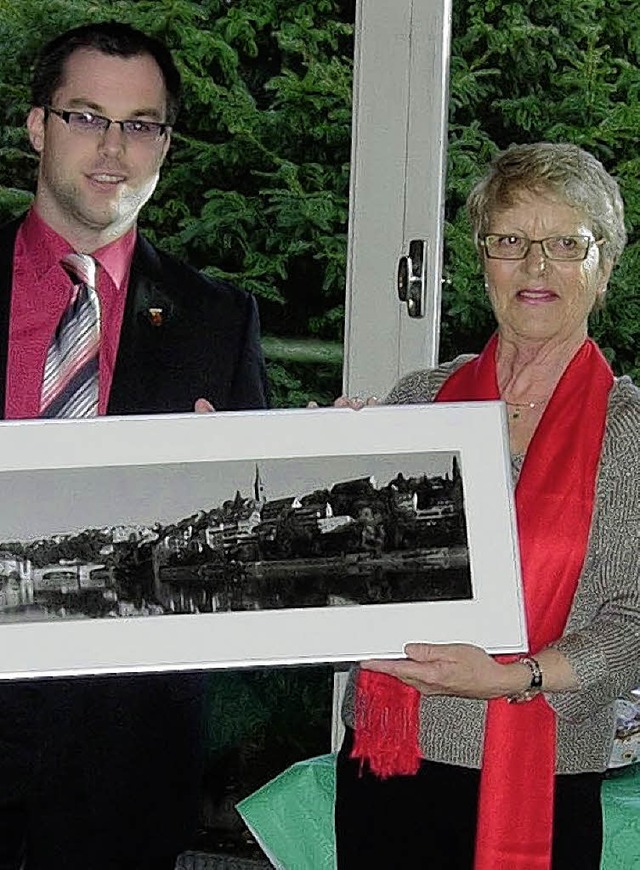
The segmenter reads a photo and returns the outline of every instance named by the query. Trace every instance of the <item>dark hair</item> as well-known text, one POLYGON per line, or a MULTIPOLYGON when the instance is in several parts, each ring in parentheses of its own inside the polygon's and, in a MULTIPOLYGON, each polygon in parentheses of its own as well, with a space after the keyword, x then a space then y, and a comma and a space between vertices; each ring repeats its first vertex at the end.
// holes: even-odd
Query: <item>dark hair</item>
POLYGON ((162 74, 167 94, 167 122, 173 125, 179 111, 181 84, 180 75, 169 50, 163 43, 126 24, 110 21, 87 24, 67 31, 54 38, 43 47, 35 64, 32 85, 32 106, 50 105, 54 92, 63 84, 65 63, 74 52, 81 49, 96 50, 108 55, 127 58, 148 54, 155 60, 162 74))

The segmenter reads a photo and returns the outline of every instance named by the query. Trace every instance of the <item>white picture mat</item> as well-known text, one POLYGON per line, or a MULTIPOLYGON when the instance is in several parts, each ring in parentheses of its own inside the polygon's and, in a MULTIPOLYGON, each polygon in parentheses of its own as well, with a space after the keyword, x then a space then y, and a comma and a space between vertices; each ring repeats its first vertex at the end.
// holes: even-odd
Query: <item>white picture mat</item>
MULTIPOLYGON (((300 410, 51 421, 29 421, 0 424, 0 488, 6 472, 208 462, 325 457, 453 451, 460 453, 474 594, 473 600, 422 602, 187 615, 4 624, 0 626, 0 673, 3 677, 137 671, 350 661, 373 657, 399 657, 406 641, 470 642, 497 653, 526 650, 526 633, 519 567, 504 405, 498 402, 371 407, 355 412, 349 409, 300 410)), ((64 505, 60 505, 60 528, 65 529, 64 505)), ((0 510, 0 540, 8 540, 2 531, 0 510)))

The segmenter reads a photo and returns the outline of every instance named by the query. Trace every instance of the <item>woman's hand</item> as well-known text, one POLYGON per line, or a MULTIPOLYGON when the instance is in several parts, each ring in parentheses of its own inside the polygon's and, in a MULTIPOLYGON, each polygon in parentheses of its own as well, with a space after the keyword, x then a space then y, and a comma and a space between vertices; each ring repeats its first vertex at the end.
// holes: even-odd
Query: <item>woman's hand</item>
MULTIPOLYGON (((357 410, 367 406, 375 406, 380 404, 380 400, 375 396, 364 398, 357 396, 351 397, 343 395, 334 400, 333 407, 342 408, 350 408, 357 410)), ((318 403, 314 401, 310 401, 307 406, 307 408, 317 408, 319 407, 318 403)))
POLYGON ((375 396, 371 396, 364 398, 358 395, 351 397, 343 395, 334 400, 333 406, 339 408, 348 407, 358 410, 363 407, 380 405, 380 400, 375 396))
MULTIPOLYGON (((447 695, 484 700, 521 694, 529 688, 531 683, 531 671, 527 665, 519 661, 504 664, 498 662, 481 648, 467 644, 442 644, 410 643, 405 646, 406 660, 379 660, 360 662, 363 668, 392 675, 415 688, 424 695, 447 695)), ((569 662, 561 652, 549 646, 534 655, 543 673, 543 692, 575 691, 579 688, 577 678, 569 662)))
POLYGON ((531 675, 529 668, 522 663, 501 664, 479 647, 467 644, 442 644, 410 643, 404 648, 408 659, 398 661, 378 660, 361 662, 361 667, 394 676, 426 695, 448 695, 486 700, 522 692, 529 686, 531 675))

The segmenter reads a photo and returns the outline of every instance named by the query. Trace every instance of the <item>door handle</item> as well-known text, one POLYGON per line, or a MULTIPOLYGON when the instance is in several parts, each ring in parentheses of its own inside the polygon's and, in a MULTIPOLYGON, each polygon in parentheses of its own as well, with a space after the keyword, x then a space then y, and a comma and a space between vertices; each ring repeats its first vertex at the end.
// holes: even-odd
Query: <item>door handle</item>
POLYGON ((401 256, 398 263, 397 280, 397 291, 400 301, 406 303, 408 316, 416 318, 425 317, 426 287, 426 270, 427 244, 426 240, 412 240, 409 244, 409 254, 401 256))

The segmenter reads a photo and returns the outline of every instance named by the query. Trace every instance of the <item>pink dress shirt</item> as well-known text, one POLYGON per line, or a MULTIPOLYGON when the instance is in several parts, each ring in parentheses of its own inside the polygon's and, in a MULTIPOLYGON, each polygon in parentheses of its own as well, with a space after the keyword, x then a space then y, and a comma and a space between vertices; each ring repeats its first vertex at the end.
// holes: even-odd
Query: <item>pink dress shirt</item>
MULTIPOLYGON (((61 316, 69 301, 72 288, 71 279, 60 263, 61 259, 73 250, 69 243, 44 222, 32 207, 18 231, 14 253, 12 294, 10 316, 5 409, 5 419, 21 419, 38 417, 43 373, 48 347, 61 316)), ((94 252, 92 256, 97 260, 98 294, 101 305, 101 338, 99 364, 99 414, 106 413, 116 359, 130 269, 137 233, 134 226, 125 235, 94 252)))

